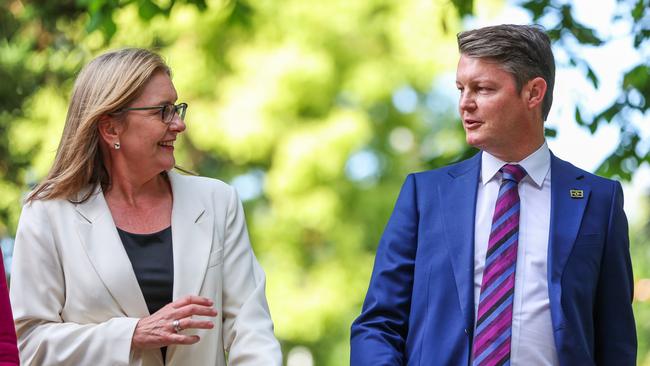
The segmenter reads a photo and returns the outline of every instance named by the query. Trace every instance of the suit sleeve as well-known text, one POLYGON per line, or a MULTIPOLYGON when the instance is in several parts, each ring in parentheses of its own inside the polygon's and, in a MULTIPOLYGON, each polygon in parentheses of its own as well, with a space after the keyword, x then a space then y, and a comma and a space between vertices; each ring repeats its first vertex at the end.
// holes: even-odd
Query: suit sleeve
POLYGON ((605 244, 594 311, 596 365, 603 365, 632 366, 636 365, 637 340, 632 307, 633 291, 634 286, 629 248, 628 227, 627 221, 623 208, 623 193, 620 183, 616 182, 613 192, 607 239, 605 244))
POLYGON ((416 189, 414 175, 409 175, 404 183, 392 214, 382 236, 377 250, 374 267, 361 315, 353 322, 351 330, 351 366, 376 366, 403 365, 405 361, 404 351, 409 325, 409 318, 414 272, 414 267, 417 245, 418 215, 416 203, 416 189))
POLYGON ((265 294, 265 275, 252 250, 248 234, 242 205, 234 189, 232 189, 226 221, 224 249, 223 328, 225 349, 228 354, 228 364, 232 366, 254 366, 258 365, 281 366, 282 362, 282 357, 279 343, 274 335, 273 326, 265 294))
POLYGON ((8 291, 5 274, 4 266, 2 262, 2 254, 0 251, 0 337, 0 366, 19 365, 19 361, 16 336, 12 315, 9 299, 8 291))
POLYGON ((10 293, 22 365, 92 365, 98 363, 116 365, 129 365, 131 356, 131 338, 138 320, 134 318, 119 317, 97 324, 80 324, 62 321, 61 313, 66 301, 65 277, 60 256, 52 233, 57 229, 51 226, 43 202, 36 201, 25 206, 21 215, 15 242, 10 293))

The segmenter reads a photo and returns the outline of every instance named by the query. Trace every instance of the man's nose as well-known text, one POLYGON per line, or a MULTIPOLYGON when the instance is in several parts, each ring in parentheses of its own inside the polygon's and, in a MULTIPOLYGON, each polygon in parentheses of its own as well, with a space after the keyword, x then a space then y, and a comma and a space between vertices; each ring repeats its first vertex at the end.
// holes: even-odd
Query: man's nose
POLYGON ((463 92, 460 97, 459 102, 459 108, 462 110, 472 110, 476 108, 476 105, 473 94, 468 92, 463 92))

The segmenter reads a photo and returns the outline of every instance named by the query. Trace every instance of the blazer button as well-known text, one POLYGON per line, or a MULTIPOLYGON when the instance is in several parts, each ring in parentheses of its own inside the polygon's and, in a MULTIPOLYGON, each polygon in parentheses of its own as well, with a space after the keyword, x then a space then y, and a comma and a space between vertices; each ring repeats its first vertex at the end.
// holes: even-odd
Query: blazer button
POLYGON ((466 327, 464 330, 467 335, 469 335, 469 331, 466 327))

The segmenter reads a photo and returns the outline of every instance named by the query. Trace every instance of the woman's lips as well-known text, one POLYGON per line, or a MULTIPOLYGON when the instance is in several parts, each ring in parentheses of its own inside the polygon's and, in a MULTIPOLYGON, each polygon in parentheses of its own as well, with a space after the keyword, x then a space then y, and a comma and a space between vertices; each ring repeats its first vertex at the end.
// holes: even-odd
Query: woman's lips
POLYGON ((163 148, 172 149, 174 149, 174 144, 175 140, 168 140, 166 141, 162 141, 158 143, 159 146, 163 148))

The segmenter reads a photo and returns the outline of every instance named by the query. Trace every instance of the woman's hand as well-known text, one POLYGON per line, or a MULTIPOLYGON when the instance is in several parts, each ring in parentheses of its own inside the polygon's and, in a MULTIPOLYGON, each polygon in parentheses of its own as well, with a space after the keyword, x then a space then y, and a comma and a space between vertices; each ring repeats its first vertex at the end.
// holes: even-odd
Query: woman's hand
POLYGON ((187 296, 164 306, 158 311, 151 315, 140 319, 136 326, 132 340, 132 347, 141 349, 152 348, 158 348, 174 344, 193 344, 199 341, 200 337, 196 335, 185 335, 177 332, 177 330, 190 329, 211 329, 215 326, 211 320, 193 320, 192 315, 213 317, 217 315, 217 311, 212 307, 213 303, 210 299, 198 296, 187 296), (176 330, 174 324, 177 319, 176 330))

